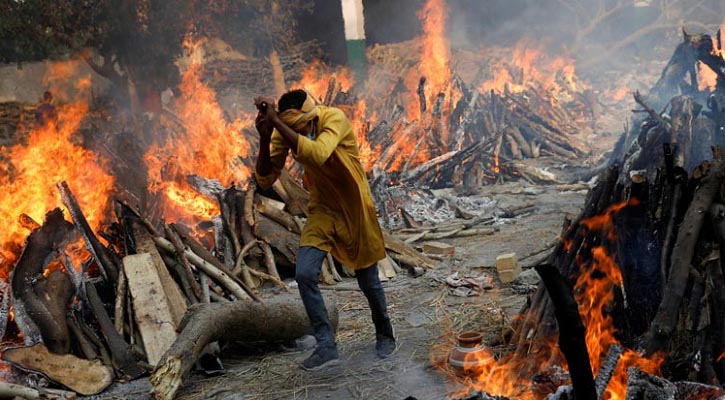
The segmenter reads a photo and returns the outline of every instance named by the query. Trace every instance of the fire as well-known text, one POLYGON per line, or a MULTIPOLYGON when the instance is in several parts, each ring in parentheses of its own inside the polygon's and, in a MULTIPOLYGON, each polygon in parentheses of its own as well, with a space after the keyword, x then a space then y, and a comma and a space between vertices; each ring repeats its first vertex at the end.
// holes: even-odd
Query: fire
POLYGON ((19 218, 21 214, 27 214, 32 220, 42 222, 46 212, 62 204, 56 188, 56 183, 63 180, 70 182, 71 187, 85 188, 75 193, 92 229, 97 229, 104 220, 106 214, 109 196, 114 184, 114 178, 107 173, 104 167, 105 161, 95 154, 78 145, 79 139, 75 136, 88 109, 88 105, 82 101, 58 108, 58 121, 52 121, 31 131, 27 142, 0 149, 0 158, 5 159, 3 168, 0 172, 0 183, 5 193, 0 199, 0 216, 6 225, 0 234, 0 279, 7 279, 10 264, 15 261, 27 232, 19 218))
POLYGON ((627 87, 621 87, 609 92, 605 93, 605 95, 613 99, 614 100, 619 101, 623 100, 632 93, 631 89, 627 87))
POLYGON ((432 99, 438 92, 443 91, 450 82, 451 74, 449 63, 450 56, 449 51, 449 44, 445 34, 447 14, 446 6, 444 0, 429 0, 418 15, 423 23, 423 30, 424 34, 422 38, 423 46, 423 51, 420 62, 420 74, 427 78, 426 95, 427 98, 432 99))
POLYGON ((241 159, 248 157, 251 151, 250 144, 241 132, 252 124, 252 118, 238 119, 228 122, 225 118, 223 111, 216 99, 216 93, 201 81, 203 67, 192 54, 198 49, 201 42, 188 45, 192 55, 192 62, 183 73, 180 88, 182 93, 175 105, 175 114, 183 123, 183 132, 151 147, 144 157, 149 171, 150 192, 164 194, 164 215, 171 218, 192 214, 193 218, 208 219, 218 214, 216 203, 204 197, 189 187, 186 181, 187 175, 195 174, 206 178, 219 180, 225 187, 234 182, 247 182, 252 173, 250 166, 242 164, 241 159))
POLYGON ((715 90, 717 83, 717 73, 713 71, 710 67, 700 62, 697 63, 698 73, 698 90, 703 91, 713 92, 715 90))
POLYGON ((445 0, 428 0, 418 15, 422 23, 423 34, 421 38, 422 46, 422 52, 418 68, 411 68, 410 72, 405 79, 405 84, 408 91, 408 119, 412 121, 422 117, 419 105, 418 85, 421 77, 426 79, 424 93, 430 107, 438 93, 446 92, 450 83, 451 76, 450 63, 450 53, 448 40, 445 34, 447 15, 445 0))
POLYGON ((373 117, 367 118, 367 104, 365 100, 361 99, 355 104, 353 112, 352 111, 351 121, 358 145, 359 151, 359 156, 364 169, 368 172, 375 163, 378 151, 373 150, 367 139, 366 135, 369 126, 376 122, 377 118, 373 117))
POLYGON ((290 89, 302 88, 315 96, 318 100, 323 99, 327 92, 333 78, 341 90, 346 92, 350 90, 354 84, 354 80, 351 71, 347 68, 341 68, 333 69, 328 66, 319 60, 315 60, 303 70, 302 75, 299 81, 291 85, 290 89))
MULTIPOLYGON (((619 344, 612 318, 608 311, 614 299, 614 288, 623 286, 623 279, 620 269, 606 247, 616 239, 613 218, 622 208, 638 205, 638 200, 634 200, 613 205, 602 214, 580 222, 591 232, 599 232, 604 243, 591 249, 591 259, 589 263, 580 265, 580 272, 575 287, 575 297, 579 306, 581 317, 586 328, 586 341, 593 373, 596 376, 611 345, 619 344)), ((489 352, 479 355, 477 360, 481 366, 466 372, 469 374, 462 395, 472 390, 480 390, 489 394, 524 399, 536 398, 530 390, 531 377, 538 372, 545 371, 555 363, 563 360, 556 344, 556 338, 550 337, 540 343, 532 343, 533 351, 528 354, 517 354, 513 353, 498 359, 489 352)), ((648 373, 657 373, 664 358, 662 354, 657 354, 649 359, 630 349, 625 349, 621 357, 603 397, 611 400, 624 399, 626 394, 627 368, 635 366, 648 373)))
POLYGON ((492 72, 492 77, 481 84, 479 88, 482 92, 493 91, 499 93, 520 93, 525 91, 533 85, 545 90, 550 90, 555 94, 579 91, 588 87, 577 78, 574 65, 574 60, 566 57, 552 57, 548 55, 538 46, 528 39, 522 39, 516 45, 513 51, 511 59, 501 60, 493 63, 492 72))
MULTIPOLYGON (((706 65, 701 62, 697 62, 698 74, 698 90, 712 92, 716 90, 718 76, 716 72, 706 65)), ((725 24, 720 26, 719 37, 711 37, 713 50, 711 54, 725 59, 725 51, 721 49, 718 49, 717 41, 723 42, 725 31, 725 24)))

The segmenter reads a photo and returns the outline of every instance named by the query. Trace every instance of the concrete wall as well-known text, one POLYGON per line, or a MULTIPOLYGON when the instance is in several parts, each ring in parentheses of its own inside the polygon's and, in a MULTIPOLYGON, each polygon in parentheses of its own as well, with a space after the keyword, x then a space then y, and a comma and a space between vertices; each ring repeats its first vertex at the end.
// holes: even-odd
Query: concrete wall
POLYGON ((56 101, 67 101, 79 98, 92 98, 107 92, 110 85, 106 79, 97 74, 82 60, 70 60, 66 61, 50 61, 30 63, 25 63, 19 66, 15 64, 0 64, 0 102, 8 102, 13 101, 29 103, 38 102, 44 91, 50 90, 53 94, 56 101))

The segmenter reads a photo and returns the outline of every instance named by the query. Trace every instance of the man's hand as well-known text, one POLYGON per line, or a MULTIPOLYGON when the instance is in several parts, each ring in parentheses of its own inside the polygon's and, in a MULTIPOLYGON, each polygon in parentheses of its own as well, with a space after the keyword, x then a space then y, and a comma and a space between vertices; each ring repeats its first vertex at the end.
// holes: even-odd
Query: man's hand
POLYGON ((274 99, 262 96, 253 99, 256 107, 266 120, 272 122, 277 116, 276 107, 274 99))

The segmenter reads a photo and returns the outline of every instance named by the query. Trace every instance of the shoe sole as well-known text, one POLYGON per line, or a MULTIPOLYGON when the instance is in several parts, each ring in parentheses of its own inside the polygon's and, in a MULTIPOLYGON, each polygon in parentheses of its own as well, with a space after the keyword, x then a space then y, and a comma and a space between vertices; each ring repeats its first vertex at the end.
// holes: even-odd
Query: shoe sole
POLYGON ((303 365, 301 365, 301 368, 306 371, 317 371, 329 368, 337 365, 341 362, 340 361, 339 359, 335 359, 327 362, 315 367, 306 367, 303 365))

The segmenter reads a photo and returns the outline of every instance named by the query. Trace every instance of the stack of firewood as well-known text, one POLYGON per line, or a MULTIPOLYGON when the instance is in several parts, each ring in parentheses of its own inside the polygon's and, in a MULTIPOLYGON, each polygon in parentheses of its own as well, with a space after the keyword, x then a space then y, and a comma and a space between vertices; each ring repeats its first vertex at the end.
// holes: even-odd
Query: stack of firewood
POLYGON ((34 121, 34 117, 36 106, 17 102, 8 102, 4 103, 0 103, 0 145, 11 145, 17 143, 17 134, 25 132, 34 121))
MULTIPOLYGON (((86 395, 101 392, 116 379, 132 379, 156 368, 154 381, 160 398, 171 398, 196 360, 206 353, 213 362, 218 340, 267 341, 289 340, 304 334, 309 330, 306 315, 298 298, 292 293, 261 302, 259 288, 266 280, 283 288, 282 293, 289 292, 285 279, 290 279, 294 273, 280 273, 280 267, 294 267, 300 233, 304 225, 308 194, 285 172, 271 190, 261 194, 251 182, 245 192, 233 186, 217 194, 221 212, 219 224, 215 223, 213 246, 205 247, 203 236, 198 236, 184 225, 150 220, 125 202, 117 201, 115 209, 118 220, 98 234, 109 244, 105 246, 91 229, 69 186, 64 182, 57 185, 73 223, 66 221, 60 208, 49 212, 42 225, 25 216, 27 227, 32 230, 12 271, 11 283, 0 306, 3 333, 7 339, 17 341, 21 337, 25 345, 3 350, 3 360, 25 371, 37 372, 73 391, 86 395), (10 305, 14 311, 14 324, 8 324, 10 305), (85 248, 81 257, 72 256, 85 248)), ((380 262, 381 279, 388 279, 396 274, 400 265, 412 268, 433 268, 435 262, 419 253, 400 240, 386 234, 389 258, 380 262)), ((323 282, 333 284, 349 271, 328 258, 321 273, 323 282)), ((9 386, 5 389, 22 391, 28 388, 9 386)), ((334 305, 329 308, 334 320, 334 305)))
MULTIPOLYGON (((420 107, 421 119, 407 121, 405 109, 395 102, 402 97, 396 92, 405 90, 402 84, 395 85, 393 93, 372 104, 367 103, 367 107, 387 117, 374 126, 357 124, 366 128, 365 135, 370 148, 380 155, 369 168, 375 171, 386 171, 390 175, 388 180, 435 188, 449 187, 464 183, 472 187, 507 179, 540 182, 546 180, 517 162, 524 159, 551 156, 566 160, 581 160, 588 152, 580 133, 591 124, 592 117, 582 93, 578 101, 563 102, 541 88, 532 85, 527 91, 519 93, 481 92, 454 76, 448 88, 433 99, 425 98, 425 79, 421 79, 418 104, 406 106, 420 107)), ((320 97, 323 103, 338 106, 352 115, 352 107, 357 100, 356 96, 341 91, 333 78, 325 95, 320 97)))
MULTIPOLYGON (((589 194, 581 216, 568 222, 546 266, 536 267, 544 282, 523 309, 520 316, 506 333, 505 342, 513 349, 510 356, 526 358, 532 348, 547 343, 547 338, 559 331, 559 344, 571 372, 571 381, 577 397, 601 396, 625 351, 630 348, 648 357, 665 358, 660 370, 668 379, 694 381, 714 386, 684 382, 675 383, 643 373, 633 366, 629 370, 627 399, 658 398, 676 386, 683 399, 718 393, 725 379, 725 321, 723 317, 725 278, 723 274, 725 239, 725 165, 721 148, 715 145, 719 140, 719 125, 714 111, 698 115, 701 107, 688 96, 677 96, 670 101, 668 117, 656 112, 638 92, 634 100, 643 107, 646 117, 634 124, 631 135, 635 137, 609 168, 589 194), (598 268, 598 248, 610 255, 622 277, 622 282, 612 287, 613 297, 606 310, 617 328, 617 339, 623 345, 602 343, 605 354, 592 354, 604 360, 599 369, 592 372, 584 343, 585 309, 580 320, 572 287, 579 293, 581 279, 598 268), (593 221, 602 219, 611 217, 611 226, 605 229, 593 221), (703 151, 712 144, 710 155, 703 151)), ((532 363, 524 366, 532 376, 539 366, 532 363)), ((550 398, 565 398, 565 391, 560 390, 550 398)), ((558 390, 553 386, 547 394, 558 390)))

